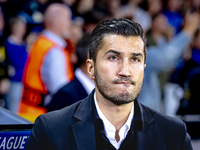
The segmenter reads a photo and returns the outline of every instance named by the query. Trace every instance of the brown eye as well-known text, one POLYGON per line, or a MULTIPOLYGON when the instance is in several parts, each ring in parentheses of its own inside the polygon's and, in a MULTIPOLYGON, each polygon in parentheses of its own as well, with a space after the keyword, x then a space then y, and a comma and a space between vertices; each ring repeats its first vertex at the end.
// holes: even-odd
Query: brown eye
POLYGON ((136 57, 135 57, 131 59, 131 61, 136 62, 138 62, 140 60, 136 57))
POLYGON ((119 58, 116 56, 113 56, 109 57, 109 60, 117 60, 119 58))

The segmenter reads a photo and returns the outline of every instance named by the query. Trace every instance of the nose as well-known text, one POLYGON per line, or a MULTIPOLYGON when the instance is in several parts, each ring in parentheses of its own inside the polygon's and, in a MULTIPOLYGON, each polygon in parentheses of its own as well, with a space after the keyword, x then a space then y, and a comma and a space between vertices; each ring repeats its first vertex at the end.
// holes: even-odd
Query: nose
POLYGON ((131 77, 132 73, 131 75, 131 70, 130 65, 128 60, 125 60, 121 63, 120 68, 118 75, 120 77, 131 77))

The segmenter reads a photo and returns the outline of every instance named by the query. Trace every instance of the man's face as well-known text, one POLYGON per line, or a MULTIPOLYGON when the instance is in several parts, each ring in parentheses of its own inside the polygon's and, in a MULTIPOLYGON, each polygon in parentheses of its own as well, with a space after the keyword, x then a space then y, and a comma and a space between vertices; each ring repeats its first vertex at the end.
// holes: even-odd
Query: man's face
POLYGON ((140 92, 142 87, 145 66, 144 61, 144 43, 140 37, 125 37, 118 35, 109 35, 103 38, 103 44, 100 50, 97 55, 96 63, 94 64, 93 59, 92 62, 93 68, 91 72, 89 71, 95 81, 96 87, 96 92, 103 96, 103 97, 117 105, 129 103, 136 99, 140 92))
POLYGON ((21 20, 17 20, 17 22, 16 23, 12 25, 11 30, 12 34, 16 35, 17 36, 22 39, 24 36, 26 32, 26 23, 25 22, 21 20))

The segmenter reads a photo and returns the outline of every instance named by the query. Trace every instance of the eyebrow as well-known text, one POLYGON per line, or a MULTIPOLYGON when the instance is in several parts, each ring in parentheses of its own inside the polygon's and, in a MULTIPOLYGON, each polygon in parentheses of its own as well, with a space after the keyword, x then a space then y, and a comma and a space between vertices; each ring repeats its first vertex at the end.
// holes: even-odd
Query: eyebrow
POLYGON ((143 57, 143 54, 141 53, 131 53, 132 56, 141 57, 143 57))
POLYGON ((112 50, 108 50, 104 55, 104 56, 109 53, 113 53, 119 55, 121 54, 121 52, 114 50, 110 49, 112 50))
MULTIPOLYGON (((104 56, 109 53, 113 53, 119 55, 122 53, 123 52, 121 52, 114 50, 110 49, 112 50, 108 50, 104 55, 104 56)), ((143 57, 143 54, 141 53, 131 53, 132 56, 141 57, 143 57)))

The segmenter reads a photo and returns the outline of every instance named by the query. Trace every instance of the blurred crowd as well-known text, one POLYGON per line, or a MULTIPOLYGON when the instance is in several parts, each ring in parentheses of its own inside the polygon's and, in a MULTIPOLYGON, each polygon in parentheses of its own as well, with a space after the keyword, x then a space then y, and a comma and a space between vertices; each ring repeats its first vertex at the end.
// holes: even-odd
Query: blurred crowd
POLYGON ((85 61, 88 57, 89 41, 89 37, 91 32, 98 23, 103 20, 114 17, 121 17, 133 20, 141 24, 145 32, 147 40, 147 58, 143 88, 138 99, 140 102, 160 112, 171 116, 189 114, 200 114, 200 96, 198 92, 200 83, 200 0, 0 0, 0 106, 8 109, 16 113, 31 113, 38 112, 43 113, 62 108, 86 97, 94 88, 94 84, 87 73, 85 61), (38 107, 26 110, 30 105, 38 107))

